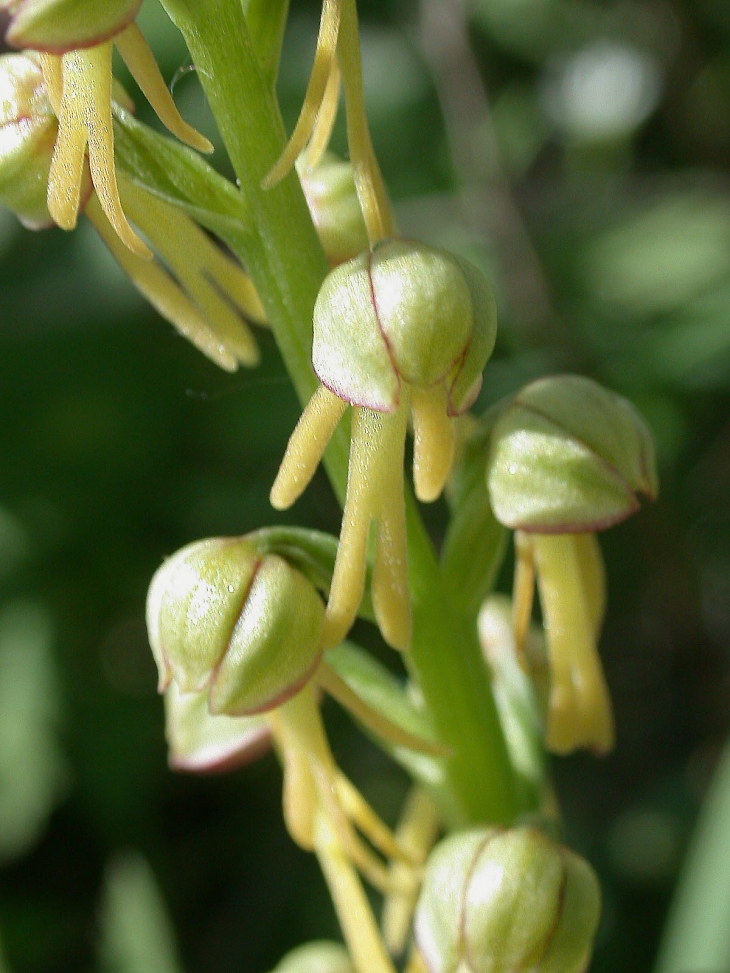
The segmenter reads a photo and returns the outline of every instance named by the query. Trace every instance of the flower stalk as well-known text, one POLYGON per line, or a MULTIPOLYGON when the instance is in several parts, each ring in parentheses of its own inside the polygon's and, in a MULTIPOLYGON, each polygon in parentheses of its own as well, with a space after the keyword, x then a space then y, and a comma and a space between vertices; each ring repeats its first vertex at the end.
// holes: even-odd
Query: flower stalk
MULTIPOLYGON (((251 274, 300 401, 306 404, 318 386, 311 364, 312 312, 327 266, 297 180, 291 173, 269 192, 260 186, 287 143, 277 104, 258 64, 240 3, 223 0, 163 0, 167 12, 184 35, 252 215, 253 228, 238 252, 251 274)), ((413 602, 413 634, 408 664, 422 692, 440 738, 453 753, 446 769, 453 799, 447 813, 456 821, 512 821, 518 812, 515 783, 475 632, 451 610, 432 546, 411 498, 406 498, 406 511, 409 551, 409 581, 413 602)), ((334 432, 323 461, 340 501, 345 499, 349 446, 346 426, 342 423, 334 432)))

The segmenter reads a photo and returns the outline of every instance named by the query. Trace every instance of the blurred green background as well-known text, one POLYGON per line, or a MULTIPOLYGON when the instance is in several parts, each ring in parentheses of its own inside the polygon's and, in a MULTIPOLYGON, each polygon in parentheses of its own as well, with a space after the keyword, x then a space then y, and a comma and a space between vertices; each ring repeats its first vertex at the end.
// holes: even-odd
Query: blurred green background
MULTIPOLYGON (((361 4, 365 73, 374 138, 403 232, 457 249, 488 268, 498 296, 501 327, 497 351, 486 372, 480 408, 545 372, 580 370, 632 398, 656 435, 662 487, 661 500, 602 537, 609 568, 610 606, 602 649, 618 722, 618 749, 602 762, 583 755, 554 762, 570 842, 590 857, 600 871, 606 902, 592 971, 649 972, 688 843, 730 728, 730 4, 723 0, 366 0, 361 4)), ((280 774, 272 756, 223 778, 188 778, 167 771, 161 703, 142 617, 147 582, 165 554, 200 536, 241 533, 282 518, 268 507, 267 493, 298 408, 270 337, 260 335, 265 358, 259 370, 228 376, 216 370, 143 304, 84 221, 73 235, 25 232, 8 211, 0 211, 0 928, 2 973, 265 973, 288 948, 305 939, 338 934, 315 862, 294 847, 280 822, 280 774)), ((337 757, 392 822, 407 782, 334 708, 325 708, 337 757)), ((316 37, 318 4, 293 0, 280 83, 282 109, 291 127, 301 102, 316 37)), ((182 43, 155 0, 145 0, 140 20, 168 79, 188 63, 182 43)), ((337 531, 339 516, 327 483, 320 475, 287 519, 337 531)), ((214 138, 213 125, 193 73, 183 71, 174 93, 185 116, 214 138)), ((446 508, 440 503, 427 513, 435 538, 442 534, 446 508)), ((715 876, 730 884, 730 844, 715 876)))

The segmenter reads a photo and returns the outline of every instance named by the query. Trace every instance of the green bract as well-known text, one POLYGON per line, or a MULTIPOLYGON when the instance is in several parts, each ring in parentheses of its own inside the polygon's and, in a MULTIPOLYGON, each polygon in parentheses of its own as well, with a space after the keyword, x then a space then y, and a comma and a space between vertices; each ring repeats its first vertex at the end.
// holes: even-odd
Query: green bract
POLYGON ((182 693, 207 691, 208 707, 211 714, 246 715, 274 708, 301 688, 316 667, 321 653, 320 638, 325 608, 312 584, 278 555, 262 555, 245 539, 216 538, 200 541, 183 548, 165 562, 152 579, 147 602, 147 620, 150 642, 159 670, 161 691, 174 681, 182 693))
POLYGON ((354 969, 348 953, 344 946, 338 943, 322 940, 305 944, 294 949, 283 957, 277 965, 273 973, 354 973, 354 969))
POLYGON ((447 389, 449 415, 461 414, 473 401, 480 387, 482 370, 493 348, 496 334, 496 310, 489 285, 480 271, 470 263, 447 252, 418 243, 393 239, 333 270, 326 279, 317 298, 314 314, 313 366, 322 383, 346 402, 380 411, 392 412, 399 406, 401 382, 423 390, 443 383, 447 389))
POLYGON ((8 9, 12 17, 6 37, 8 43, 19 49, 30 49, 58 54, 99 44, 117 34, 133 20, 141 5, 141 0, 6 0, 0 3, 0 9, 8 9))
POLYGON ((628 401, 586 378, 567 375, 544 378, 526 386, 507 406, 493 427, 486 480, 496 518, 510 528, 542 533, 575 533, 600 530, 621 521, 639 509, 638 493, 654 499, 658 489, 652 438, 646 424, 628 401))
POLYGON ((430 973, 583 973, 589 960, 600 911, 600 893, 597 880, 590 866, 576 854, 556 844, 535 828, 519 827, 508 830, 482 828, 456 834, 442 841, 429 858, 416 914, 414 930, 417 944, 430 973))
POLYGON ((57 122, 47 97, 41 67, 34 58, 21 54, 8 54, 0 57, 0 202, 16 213, 23 224, 31 228, 50 226, 52 222, 46 203, 48 177, 57 131, 57 122))
POLYGON ((329 263, 333 266, 337 266, 363 252, 368 246, 367 233, 355 187, 352 164, 328 153, 317 165, 310 169, 304 164, 297 166, 302 186, 313 221, 329 263))

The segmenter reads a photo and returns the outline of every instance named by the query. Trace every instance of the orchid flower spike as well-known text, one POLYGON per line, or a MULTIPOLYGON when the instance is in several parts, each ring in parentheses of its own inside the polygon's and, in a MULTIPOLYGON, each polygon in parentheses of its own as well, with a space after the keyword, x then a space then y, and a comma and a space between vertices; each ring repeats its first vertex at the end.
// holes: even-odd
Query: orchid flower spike
POLYGON ((141 0, 92 0, 83 6, 83 15, 76 0, 4 0, 11 17, 7 38, 14 47, 40 52, 42 68, 52 108, 60 122, 48 182, 48 209, 53 220, 63 229, 74 229, 82 202, 82 194, 87 150, 91 180, 104 213, 125 246, 141 257, 151 259, 152 253, 130 226, 120 200, 114 163, 112 51, 115 45, 140 88, 166 127, 182 141, 203 152, 213 151, 211 143, 182 119, 167 88, 151 51, 138 27, 133 22, 141 0))
POLYGON ((332 271, 323 284, 314 309, 313 366, 322 384, 312 397, 292 435, 271 493, 271 503, 278 509, 288 508, 306 488, 336 427, 349 405, 353 407, 348 485, 339 546, 323 630, 325 648, 338 644, 352 625, 363 595, 370 524, 377 525, 371 595, 378 623, 387 643, 404 651, 411 635, 403 482, 404 445, 409 416, 414 426, 414 480, 417 497, 430 502, 440 495, 453 461, 453 418, 469 407, 480 389, 482 370, 493 348, 496 332, 495 304, 486 279, 474 265, 445 251, 394 238, 332 271))

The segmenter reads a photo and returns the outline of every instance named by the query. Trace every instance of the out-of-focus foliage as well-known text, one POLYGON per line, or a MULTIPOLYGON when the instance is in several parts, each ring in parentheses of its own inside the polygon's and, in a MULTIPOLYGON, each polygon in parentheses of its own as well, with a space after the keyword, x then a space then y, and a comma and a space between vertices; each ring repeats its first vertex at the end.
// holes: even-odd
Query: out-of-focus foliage
MULTIPOLYGON (((486 268, 496 285, 501 320, 497 352, 487 369, 479 409, 549 371, 579 370, 627 396, 643 411, 658 441, 662 496, 634 520, 604 535, 611 603, 601 648, 617 714, 618 748, 606 761, 580 756, 554 762, 569 842, 597 865, 605 902, 592 971, 650 971, 685 847, 730 726, 730 5, 721 0, 471 0, 363 0, 364 61, 373 135, 404 233, 454 248, 486 268)), ((300 941, 339 936, 315 863, 293 847, 281 824, 279 771, 272 756, 224 778, 174 776, 166 767, 162 707, 143 624, 145 587, 164 556, 198 537, 246 532, 283 519, 268 507, 268 491, 298 408, 270 337, 261 332, 262 368, 231 377, 218 372, 143 305, 83 221, 77 232, 30 234, 0 211, 0 816, 15 803, 15 830, 0 824, 0 932, 13 973, 80 973, 97 969, 166 971, 175 960, 122 955, 125 923, 160 914, 145 864, 105 871, 122 849, 143 853, 170 912, 184 968, 197 973, 261 973, 300 941)), ((324 708, 338 759, 377 807, 393 820, 406 779, 334 708, 324 708)), ((319 8, 315 0, 293 0, 279 89, 287 125, 296 119, 311 62, 319 8)), ((155 0, 144 0, 140 21, 168 79, 188 63, 183 45, 155 0)), ((336 532, 340 517, 322 476, 285 520, 336 532)), ((194 73, 183 71, 173 91, 184 116, 215 140, 215 130, 194 73)), ((445 531, 445 506, 426 511, 435 538, 445 531)), ((218 139, 213 164, 230 172, 218 139)), ((379 644, 365 626, 357 639, 379 644)), ((345 145, 340 121, 334 148, 345 145)))
POLYGON ((108 973, 180 973, 180 966, 176 956, 176 945, 166 910, 148 863, 139 855, 127 854, 118 856, 107 866, 101 917, 101 946, 102 969, 108 973))

